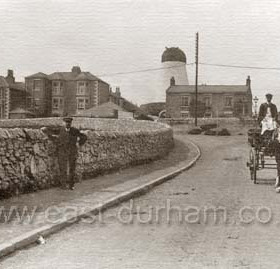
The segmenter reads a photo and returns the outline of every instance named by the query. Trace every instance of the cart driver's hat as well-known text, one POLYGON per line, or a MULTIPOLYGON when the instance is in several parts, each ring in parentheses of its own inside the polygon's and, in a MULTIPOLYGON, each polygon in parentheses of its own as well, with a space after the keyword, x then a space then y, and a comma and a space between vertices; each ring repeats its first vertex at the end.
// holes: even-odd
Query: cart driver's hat
POLYGON ((73 120, 73 118, 71 117, 64 117, 63 120, 65 122, 70 122, 70 124, 73 120))
POLYGON ((274 96, 270 93, 268 93, 264 96, 272 98, 274 96))

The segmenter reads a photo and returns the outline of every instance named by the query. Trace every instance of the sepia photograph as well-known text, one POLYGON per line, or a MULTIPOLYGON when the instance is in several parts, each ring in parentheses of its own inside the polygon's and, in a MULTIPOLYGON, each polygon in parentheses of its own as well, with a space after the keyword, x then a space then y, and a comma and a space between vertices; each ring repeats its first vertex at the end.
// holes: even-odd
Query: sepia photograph
POLYGON ((0 0, 1 41, 0 46, 0 269, 189 269, 207 268, 280 269, 280 234, 280 223, 280 1, 275 0, 28 0, 0 0))

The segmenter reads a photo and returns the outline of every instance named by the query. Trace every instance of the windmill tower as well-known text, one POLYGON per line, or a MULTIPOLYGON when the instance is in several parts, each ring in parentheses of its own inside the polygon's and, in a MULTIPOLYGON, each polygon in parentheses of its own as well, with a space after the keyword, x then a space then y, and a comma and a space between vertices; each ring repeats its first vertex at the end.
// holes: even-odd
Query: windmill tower
POLYGON ((166 98, 166 94, 165 92, 170 85, 170 80, 173 76, 174 77, 176 86, 177 85, 189 85, 186 67, 186 63, 187 61, 185 53, 179 48, 177 47, 169 47, 171 48, 166 47, 165 51, 163 52, 161 60, 162 64, 161 76, 160 81, 161 79, 161 89, 158 90, 156 98, 158 102, 165 102, 166 98))

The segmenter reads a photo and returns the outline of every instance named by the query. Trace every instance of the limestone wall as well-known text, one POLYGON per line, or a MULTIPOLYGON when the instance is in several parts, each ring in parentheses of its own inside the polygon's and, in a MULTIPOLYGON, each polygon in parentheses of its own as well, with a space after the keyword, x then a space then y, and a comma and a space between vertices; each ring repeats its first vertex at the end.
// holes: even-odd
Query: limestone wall
MULTIPOLYGON (((77 174, 77 180, 94 176, 102 172, 152 160, 166 155, 173 145, 173 136, 172 129, 164 124, 146 121, 103 119, 88 119, 74 118, 73 125, 80 128, 87 134, 88 138, 86 144, 79 149, 76 172, 77 174)), ((51 141, 39 128, 43 126, 55 126, 63 124, 60 118, 49 118, 47 119, 11 120, 4 120, 0 121, 0 126, 4 126, 7 128, 0 128, 0 198, 10 196, 19 193, 30 192, 58 185, 58 177, 59 171, 56 152, 57 148, 55 142, 51 141), (21 128, 13 128, 16 126, 21 126, 21 128)))

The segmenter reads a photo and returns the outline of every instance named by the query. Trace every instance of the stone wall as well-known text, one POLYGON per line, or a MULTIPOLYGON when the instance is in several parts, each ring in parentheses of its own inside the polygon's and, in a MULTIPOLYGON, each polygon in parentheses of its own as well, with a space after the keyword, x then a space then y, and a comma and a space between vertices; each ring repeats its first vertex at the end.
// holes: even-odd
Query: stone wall
MULTIPOLYGON (((73 122, 74 126, 79 127, 87 134, 88 139, 85 145, 79 148, 76 173, 78 181, 111 170, 156 159, 166 155, 173 146, 173 133, 171 128, 166 125, 159 123, 145 121, 102 119, 87 119, 75 118, 73 122)), ((59 170, 56 151, 57 149, 55 142, 50 140, 39 128, 43 126, 55 126, 63 124, 60 118, 52 119, 48 118, 46 119, 39 119, 9 120, 0 122, 0 126, 6 125, 6 128, 0 128, 0 198, 6 197, 20 193, 29 192, 52 187, 58 185, 58 180, 59 170), (22 128, 11 128, 20 123, 22 128)))
MULTIPOLYGON (((231 117, 227 118, 198 118, 198 125, 215 123, 220 124, 237 123, 241 123, 246 120, 242 120, 236 117, 231 117)), ((161 121, 159 122, 165 123, 170 125, 183 124, 194 124, 195 120, 194 118, 163 118, 159 120, 161 121)), ((250 119, 249 119, 245 121, 247 122, 248 121, 249 123, 250 119)))

